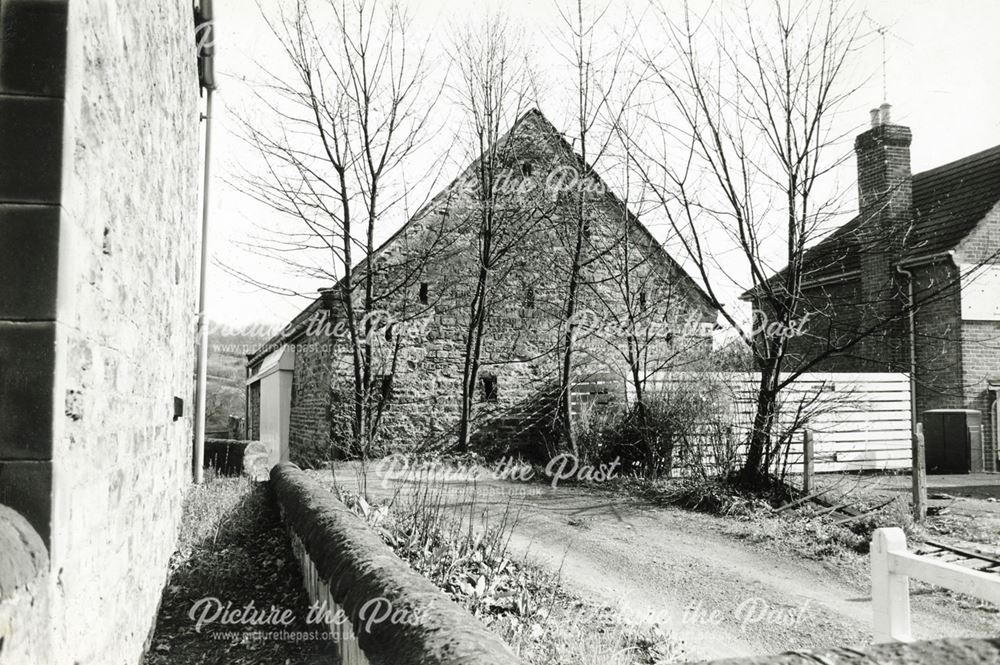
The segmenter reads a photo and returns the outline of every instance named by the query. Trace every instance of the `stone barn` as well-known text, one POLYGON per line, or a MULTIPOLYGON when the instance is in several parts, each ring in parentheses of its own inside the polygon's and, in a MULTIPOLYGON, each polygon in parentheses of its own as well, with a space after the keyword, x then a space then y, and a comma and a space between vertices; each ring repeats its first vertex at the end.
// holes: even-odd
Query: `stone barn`
MULTIPOLYGON (((623 384, 699 356, 712 347, 709 335, 718 315, 705 294, 601 179, 591 173, 563 136, 538 110, 522 115, 503 139, 506 170, 502 184, 514 193, 503 200, 504 211, 512 226, 507 257, 492 277, 474 412, 473 445, 481 450, 518 450, 551 435, 559 380, 567 285, 581 189, 585 192, 583 271, 574 372, 580 381, 595 373, 620 377, 623 384)), ((465 348, 479 255, 475 161, 455 181, 435 196, 354 272, 375 271, 379 309, 365 314, 372 318, 373 384, 382 401, 382 438, 392 449, 440 445, 454 439, 460 411, 465 348)), ((247 359, 248 430, 288 450, 279 456, 310 465, 337 455, 340 435, 350 414, 354 387, 350 349, 341 320, 340 287, 331 284, 282 331, 247 359), (286 392, 279 391, 278 360, 292 367, 286 392), (282 423, 286 431, 274 431, 267 423, 282 423)))

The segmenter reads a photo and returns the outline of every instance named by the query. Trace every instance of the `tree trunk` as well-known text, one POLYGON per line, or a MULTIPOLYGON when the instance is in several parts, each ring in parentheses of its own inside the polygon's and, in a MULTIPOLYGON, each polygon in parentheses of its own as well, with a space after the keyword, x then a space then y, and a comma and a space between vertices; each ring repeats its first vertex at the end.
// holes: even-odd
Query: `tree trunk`
POLYGON ((752 430, 748 442, 748 448, 746 460, 740 474, 741 483, 748 486, 760 486, 768 483, 768 470, 766 466, 767 452, 771 444, 771 438, 777 411, 777 404, 780 369, 779 362, 767 361, 761 369, 761 377, 757 392, 756 407, 752 430))
POLYGON ((485 302, 488 274, 487 269, 483 265, 479 272, 476 289, 472 302, 468 332, 466 340, 463 372, 462 399, 460 416, 458 448, 462 451, 468 450, 471 436, 471 424, 476 385, 480 361, 485 313, 485 302))

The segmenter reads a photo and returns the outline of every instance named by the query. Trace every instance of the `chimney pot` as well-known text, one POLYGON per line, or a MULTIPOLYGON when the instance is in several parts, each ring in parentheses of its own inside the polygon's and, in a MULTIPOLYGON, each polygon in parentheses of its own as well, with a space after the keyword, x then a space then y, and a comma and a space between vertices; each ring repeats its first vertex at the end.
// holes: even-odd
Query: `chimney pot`
POLYGON ((880 122, 880 108, 875 108, 870 111, 871 122, 871 126, 875 127, 879 126, 880 122))
POLYGON ((880 105, 881 124, 886 125, 891 124, 891 105, 888 103, 884 103, 880 105))

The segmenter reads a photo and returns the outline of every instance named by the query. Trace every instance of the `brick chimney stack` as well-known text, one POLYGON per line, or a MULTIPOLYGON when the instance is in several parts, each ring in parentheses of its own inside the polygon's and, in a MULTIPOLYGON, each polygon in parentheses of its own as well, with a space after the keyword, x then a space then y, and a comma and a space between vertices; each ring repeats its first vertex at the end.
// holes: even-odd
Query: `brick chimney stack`
POLYGON ((871 111, 872 127, 857 137, 855 143, 858 177, 859 211, 869 232, 886 240, 900 240, 896 237, 901 231, 904 235, 912 221, 912 182, 910 162, 910 148, 912 133, 908 127, 891 124, 890 104, 883 104, 878 108, 871 111))
MULTIPOLYGON (((858 235, 861 273, 861 304, 866 322, 891 316, 903 306, 902 281, 894 266, 902 257, 904 243, 913 221, 912 198, 912 178, 910 160, 911 129, 891 123, 890 105, 885 103, 871 111, 871 128, 857 137, 855 143, 858 177, 859 213, 862 220, 858 235)), ((897 325, 885 335, 878 335, 865 350, 868 357, 880 361, 873 370, 898 369, 905 353, 899 346, 897 325)))

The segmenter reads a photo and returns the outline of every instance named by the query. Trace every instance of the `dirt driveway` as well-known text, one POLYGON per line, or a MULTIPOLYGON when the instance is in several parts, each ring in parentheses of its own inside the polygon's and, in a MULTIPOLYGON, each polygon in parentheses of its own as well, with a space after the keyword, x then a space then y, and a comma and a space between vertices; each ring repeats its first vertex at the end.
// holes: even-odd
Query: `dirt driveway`
MULTIPOLYGON (((840 566, 760 550, 723 532, 725 520, 672 508, 655 507, 634 499, 625 500, 594 489, 487 480, 477 482, 476 503, 502 511, 509 501, 522 507, 510 546, 537 564, 560 573, 564 584, 578 595, 616 608, 623 616, 636 622, 654 621, 684 645, 687 658, 693 660, 776 653, 789 650, 870 644, 871 608, 866 578, 858 574, 857 564, 849 571, 840 566)), ((916 639, 950 636, 996 635, 1000 630, 998 615, 980 611, 963 611, 943 598, 913 595, 913 626, 916 639)), ((412 491, 414 483, 392 476, 369 485, 374 494, 412 491)), ((469 508, 469 484, 457 478, 446 481, 452 506, 469 508)), ((350 487, 354 481, 354 472, 338 473, 339 482, 350 487)))

